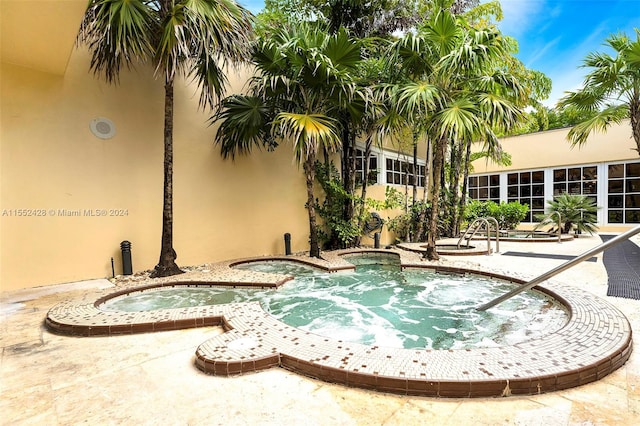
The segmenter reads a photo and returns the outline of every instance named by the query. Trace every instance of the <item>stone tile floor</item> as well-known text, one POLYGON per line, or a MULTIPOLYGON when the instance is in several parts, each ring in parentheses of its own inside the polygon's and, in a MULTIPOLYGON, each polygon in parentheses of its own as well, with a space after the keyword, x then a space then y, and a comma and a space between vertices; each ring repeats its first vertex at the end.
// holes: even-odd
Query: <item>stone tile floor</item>
MULTIPOLYGON (((194 350, 203 340, 222 334, 221 327, 213 327, 124 336, 83 338, 54 335, 44 329, 43 320, 48 310, 56 303, 98 291, 71 286, 49 288, 3 294, 0 321, 2 356, 0 363, 0 422, 7 424, 383 424, 495 424, 546 425, 595 424, 628 425, 640 423, 640 366, 637 349, 624 366, 600 381, 564 391, 535 396, 483 399, 443 399, 401 396, 345 387, 310 379, 278 368, 231 378, 204 375, 194 365, 194 350)), ((623 312, 636 330, 640 324, 640 301, 606 297, 606 273, 601 262, 586 262, 558 276, 557 280, 589 291, 607 300, 623 312)), ((497 272, 517 271, 523 277, 532 277, 561 263, 557 260, 508 258, 496 254, 489 256, 475 256, 459 260, 449 257, 449 262, 458 265, 481 265, 497 272)), ((501 252, 509 250, 565 254, 578 254, 599 243, 599 238, 587 237, 571 242, 528 245, 524 243, 501 243, 501 252)), ((109 283, 103 279, 92 283, 98 286, 109 283)))

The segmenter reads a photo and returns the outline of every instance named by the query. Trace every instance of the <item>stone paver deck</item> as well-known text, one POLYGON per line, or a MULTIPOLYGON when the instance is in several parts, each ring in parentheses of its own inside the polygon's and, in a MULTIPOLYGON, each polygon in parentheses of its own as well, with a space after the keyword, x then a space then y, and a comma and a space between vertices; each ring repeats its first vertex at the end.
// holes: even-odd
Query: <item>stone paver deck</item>
MULTIPOLYGON (((97 308, 104 300, 139 291, 151 291, 159 286, 252 285, 276 287, 291 277, 232 269, 232 265, 267 258, 254 258, 215 264, 177 276, 149 282, 144 280, 123 285, 117 292, 106 291, 97 297, 72 300, 54 306, 47 315, 46 324, 52 330, 66 334, 90 336, 127 334, 215 325, 222 325, 227 331, 202 343, 196 351, 196 364, 202 370, 215 375, 234 375, 279 366, 308 376, 346 385, 402 394, 447 397, 476 397, 542 393, 577 386, 600 379, 623 365, 630 355, 632 346, 631 328, 625 316, 608 302, 572 286, 550 281, 539 288, 564 302, 571 311, 570 319, 565 327, 544 337, 509 346, 459 350, 425 350, 388 348, 350 343, 319 336, 284 324, 265 312, 258 303, 242 303, 141 312, 107 312, 97 308)), ((444 272, 467 273, 463 268, 447 266, 445 262, 422 262, 418 253, 402 250, 365 250, 385 256, 398 256, 403 268, 426 268, 444 272)), ((329 270, 349 269, 353 267, 343 256, 357 251, 323 253, 324 261, 303 256, 278 257, 274 259, 308 263, 329 270)), ((522 283, 523 279, 496 274, 492 271, 480 269, 474 272, 522 283)))

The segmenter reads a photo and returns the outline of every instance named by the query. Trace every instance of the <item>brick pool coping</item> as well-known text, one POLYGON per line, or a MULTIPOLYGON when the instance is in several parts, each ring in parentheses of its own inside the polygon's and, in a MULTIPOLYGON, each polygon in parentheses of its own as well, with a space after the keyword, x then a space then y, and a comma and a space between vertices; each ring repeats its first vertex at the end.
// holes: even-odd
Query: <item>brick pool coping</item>
POLYGON ((344 385, 402 394, 438 397, 480 397, 534 394, 570 388, 598 380, 623 365, 632 352, 632 330, 626 317, 610 303, 578 288, 552 281, 538 287, 566 304, 570 311, 570 319, 565 327, 548 335, 510 346, 453 350, 400 349, 349 343, 317 335, 282 323, 263 310, 258 302, 242 303, 141 312, 109 312, 98 309, 98 305, 108 299, 164 286, 254 285, 274 288, 290 279, 286 276, 238 270, 229 267, 239 263, 269 259, 303 262, 334 271, 354 268, 343 256, 365 252, 399 256, 402 268, 424 268, 447 273, 475 273, 521 283, 525 280, 480 269, 473 271, 448 265, 446 261, 424 263, 416 253, 400 250, 347 250, 323 254, 324 260, 298 256, 254 258, 208 265, 205 269, 167 278, 122 284, 117 290, 94 293, 56 305, 48 312, 45 323, 53 331, 71 335, 104 336, 221 325, 226 332, 207 340, 197 348, 195 364, 209 374, 231 376, 278 366, 315 378, 344 385))

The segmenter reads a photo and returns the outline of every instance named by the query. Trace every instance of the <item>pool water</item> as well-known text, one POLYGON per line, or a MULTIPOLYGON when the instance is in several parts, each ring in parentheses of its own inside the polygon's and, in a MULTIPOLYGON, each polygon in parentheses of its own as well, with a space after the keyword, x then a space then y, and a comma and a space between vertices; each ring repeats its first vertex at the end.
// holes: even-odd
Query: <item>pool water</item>
POLYGON ((174 287, 136 293, 106 301, 99 309, 114 311, 143 311, 236 302, 259 301, 265 310, 284 323, 321 335, 345 341, 389 347, 405 348, 452 349, 509 345, 555 332, 569 321, 565 306, 539 291, 526 291, 488 311, 480 312, 474 308, 514 288, 513 284, 478 276, 446 275, 424 270, 408 269, 401 271, 398 265, 374 259, 348 259, 358 265, 355 272, 326 273, 298 264, 283 262, 265 262, 245 264, 237 267, 254 271, 292 275, 297 277, 277 289, 261 289, 218 287, 208 288, 174 287))

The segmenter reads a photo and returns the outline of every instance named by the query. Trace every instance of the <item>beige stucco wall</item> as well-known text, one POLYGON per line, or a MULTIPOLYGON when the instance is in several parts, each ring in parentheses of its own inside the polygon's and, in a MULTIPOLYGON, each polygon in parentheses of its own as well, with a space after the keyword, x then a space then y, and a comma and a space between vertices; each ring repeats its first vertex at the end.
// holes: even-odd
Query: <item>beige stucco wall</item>
MULTIPOLYGON (((502 149, 512 156, 512 166, 501 166, 488 162, 484 158, 473 162, 473 173, 477 174, 519 170, 548 168, 553 167, 603 163, 621 161, 636 161, 640 160, 632 135, 629 121, 625 120, 620 124, 612 124, 605 133, 592 133, 584 145, 572 147, 567 138, 570 128, 547 131, 501 139, 502 149)), ((623 232, 635 226, 634 224, 599 224, 599 232, 623 232)), ((520 229, 533 229, 534 224, 521 224, 520 229)))
POLYGON ((512 165, 507 167, 494 164, 483 159, 478 160, 473 163, 474 173, 483 173, 499 171, 528 169, 544 167, 565 166, 576 164, 584 164, 639 159, 632 136, 629 122, 625 121, 619 125, 614 124, 604 133, 593 133, 582 147, 571 147, 566 137, 569 132, 569 128, 542 132, 500 139, 503 149, 512 156, 512 165))
MULTIPOLYGON (((0 117, 1 164, 0 185, 1 290, 8 290, 111 275, 111 257, 115 259, 116 274, 121 272, 119 243, 124 240, 132 241, 134 271, 152 268, 157 262, 160 246, 163 154, 162 143, 163 107, 163 87, 146 68, 123 74, 119 86, 109 86, 88 72, 89 58, 84 51, 73 51, 64 77, 6 64, 2 65, 0 117), (98 116, 113 120, 117 131, 113 138, 104 141, 91 134, 89 123, 98 116), (16 216, 25 213, 19 209, 31 209, 43 216, 16 216), (123 210, 124 216, 110 216, 113 210, 123 210), (62 211, 77 212, 81 216, 64 216, 62 211), (89 216, 89 211, 99 215, 105 209, 107 216, 89 216)), ((307 250, 308 232, 303 174, 293 159, 291 147, 282 146, 274 152, 255 152, 252 156, 224 162, 213 144, 214 128, 207 125, 208 114, 198 110, 195 86, 177 84, 175 96, 174 181, 174 244, 180 265, 190 265, 237 257, 284 252, 283 233, 291 232, 293 251, 307 250)), ((234 91, 244 84, 244 73, 235 73, 234 91)))

